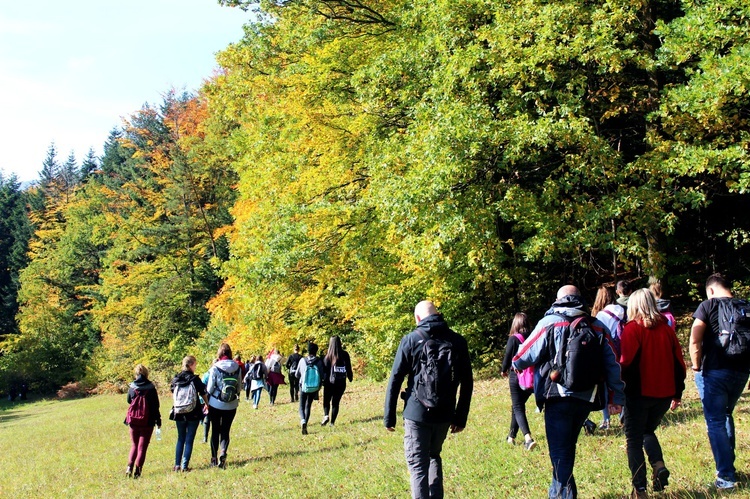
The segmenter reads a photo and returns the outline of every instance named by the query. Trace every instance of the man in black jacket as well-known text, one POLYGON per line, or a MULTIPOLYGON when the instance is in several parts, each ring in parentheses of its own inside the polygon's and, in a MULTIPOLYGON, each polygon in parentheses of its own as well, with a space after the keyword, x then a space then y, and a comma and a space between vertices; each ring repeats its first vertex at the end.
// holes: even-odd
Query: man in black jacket
MULTIPOLYGON (((443 443, 449 430, 453 433, 461 432, 466 425, 473 388, 473 376, 467 344, 464 338, 450 329, 431 301, 422 301, 415 308, 414 315, 417 325, 416 329, 402 338, 394 362, 385 400, 384 424, 388 431, 394 431, 399 394, 404 378, 407 378, 407 387, 403 397, 406 402, 403 414, 405 431, 405 455, 411 478, 412 498, 443 497, 442 463, 440 455, 443 443), (435 405, 416 384, 417 378, 425 379, 420 373, 426 357, 425 346, 428 342, 450 352, 451 373, 447 392, 441 392, 442 396, 435 405), (460 385, 458 402, 456 396, 460 385)), ((439 379, 436 385, 440 386, 443 379, 439 379)), ((438 361, 438 372, 441 367, 438 361)))

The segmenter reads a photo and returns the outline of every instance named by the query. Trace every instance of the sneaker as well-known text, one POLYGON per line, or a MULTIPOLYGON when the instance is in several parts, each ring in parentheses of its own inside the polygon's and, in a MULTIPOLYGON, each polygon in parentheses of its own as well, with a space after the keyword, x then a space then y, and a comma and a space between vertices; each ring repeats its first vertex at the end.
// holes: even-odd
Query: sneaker
POLYGON ((506 440, 507 444, 514 446, 515 444, 515 439, 512 437, 508 436, 506 440))
POLYGON ((173 472, 177 472, 181 471, 181 467, 179 465, 175 465, 173 468, 173 472))
POLYGON ((597 427, 595 423, 589 419, 588 419, 584 422, 583 427, 586 435, 593 436, 595 433, 597 427))
POLYGON ((253 408, 257 410, 258 409, 258 405, 256 403, 255 405, 254 403, 253 408))
POLYGON ((210 467, 217 467, 218 465, 218 461, 216 457, 212 457, 210 463, 210 467))
POLYGON ((187 473, 192 471, 192 468, 188 467, 184 467, 180 470, 184 473, 187 473))
POLYGON ((537 445, 535 441, 532 439, 533 440, 526 441, 524 444, 524 449, 528 451, 529 451, 533 450, 536 446, 537 445))
POLYGON ((125 474, 127 478, 131 478, 133 474, 133 466, 127 466, 125 474))
POLYGON ((653 485, 653 489, 656 493, 664 490, 664 488, 668 486, 668 479, 670 475, 669 471, 666 467, 662 467, 654 471, 653 485))
POLYGON ((714 483, 715 487, 720 490, 726 490, 733 489, 737 487, 737 482, 720 478, 717 477, 714 483))
POLYGON ((226 469, 226 455, 221 455, 220 457, 219 455, 219 460, 218 467, 221 469, 226 469))
POLYGON ((325 426, 329 421, 329 416, 327 415, 325 415, 322 420, 321 425, 321 426, 325 426))
POLYGON ((133 474, 133 478, 138 478, 141 476, 142 472, 142 467, 136 466, 134 471, 133 474))
POLYGON ((609 420, 603 420, 601 424, 600 424, 598 428, 601 430, 609 430, 610 428, 610 424, 609 420))
POLYGON ((307 423, 303 423, 302 426, 302 435, 306 435, 308 434, 307 427, 307 423))

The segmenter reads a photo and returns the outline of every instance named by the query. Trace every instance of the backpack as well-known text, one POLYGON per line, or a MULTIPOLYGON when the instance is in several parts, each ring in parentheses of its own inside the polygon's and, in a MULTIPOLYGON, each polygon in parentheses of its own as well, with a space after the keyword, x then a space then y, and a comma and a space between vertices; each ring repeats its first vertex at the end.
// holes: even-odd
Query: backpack
POLYGON ((319 391, 321 384, 321 374, 319 366, 315 359, 305 359, 307 366, 301 385, 301 391, 305 393, 313 393, 319 391))
POLYGON ((270 371, 274 373, 281 373, 281 369, 282 370, 280 362, 276 361, 273 361, 270 371))
POLYGON ((414 377, 414 393, 417 400, 428 410, 444 406, 446 402, 452 401, 455 395, 455 382, 453 346, 451 342, 439 337, 431 337, 422 331, 417 332, 424 337, 418 360, 417 371, 414 377))
POLYGON ((260 362, 254 365, 252 369, 251 379, 254 380, 262 380, 263 378, 263 364, 260 362))
POLYGON ((719 333, 717 336, 717 343, 723 350, 726 356, 732 358, 738 358, 746 356, 749 352, 750 336, 750 303, 740 299, 732 298, 718 300, 718 315, 719 333))
POLYGON ((297 371, 299 360, 299 358, 295 358, 291 364, 289 368, 289 373, 293 375, 297 371))
POLYGON ((615 353, 618 360, 619 361, 621 350, 621 340, 623 329, 624 331, 625 319, 620 318, 615 314, 609 310, 604 309, 601 311, 608 315, 616 321, 616 327, 614 331, 611 331, 612 344, 615 350, 615 353))
POLYGON ((241 369, 237 365, 237 369, 233 374, 223 370, 217 366, 214 366, 219 374, 222 376, 218 379, 217 388, 218 394, 217 398, 222 402, 228 403, 233 401, 238 398, 241 369))
POLYGON ((146 397, 146 390, 142 390, 134 389, 134 395, 128 409, 125 421, 126 424, 136 427, 148 427, 149 411, 148 403, 146 397))
POLYGON ((585 315, 575 319, 571 322, 565 321, 551 324, 547 327, 548 343, 551 349, 550 360, 549 378, 552 382, 557 383, 570 390, 576 392, 591 390, 601 382, 604 373, 603 350, 605 335, 594 329, 590 317, 585 315), (563 328, 561 347, 559 351, 555 352, 554 331, 559 328, 563 328))
MULTIPOLYGON (((517 372, 517 377, 519 385, 523 390, 528 390, 534 387, 534 366, 530 366, 519 372, 517 372)), ((513 335, 522 343, 525 341, 524 337, 520 334, 513 335)))
POLYGON ((198 398, 197 392, 192 380, 186 384, 175 384, 173 392, 173 412, 175 415, 191 413, 195 408, 197 404, 198 398))

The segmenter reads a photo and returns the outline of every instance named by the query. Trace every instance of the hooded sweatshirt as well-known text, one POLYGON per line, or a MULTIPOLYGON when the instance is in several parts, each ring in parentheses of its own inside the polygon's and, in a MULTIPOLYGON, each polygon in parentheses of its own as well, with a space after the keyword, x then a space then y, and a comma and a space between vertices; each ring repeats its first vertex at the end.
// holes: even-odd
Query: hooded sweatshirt
POLYGON ((209 406, 221 410, 235 410, 239 405, 239 396, 230 402, 223 402, 217 397, 221 389, 221 383, 222 375, 218 372, 217 368, 236 376, 241 383, 242 378, 240 366, 233 360, 229 358, 222 358, 215 363, 209 371, 208 383, 206 388, 209 396, 209 406))
POLYGON ((203 406, 200 402, 201 395, 205 394, 205 385, 198 376, 188 370, 184 370, 174 377, 170 385, 170 391, 173 393, 177 385, 184 386, 190 383, 194 385, 198 399, 195 408, 189 414, 179 414, 170 416, 170 419, 178 421, 191 421, 203 419, 203 406))
POLYGON ((127 403, 130 404, 135 396, 135 390, 141 392, 145 392, 146 401, 148 405, 148 426, 153 426, 155 425, 161 427, 160 405, 157 391, 153 383, 143 376, 139 375, 130 385, 127 396, 127 403))

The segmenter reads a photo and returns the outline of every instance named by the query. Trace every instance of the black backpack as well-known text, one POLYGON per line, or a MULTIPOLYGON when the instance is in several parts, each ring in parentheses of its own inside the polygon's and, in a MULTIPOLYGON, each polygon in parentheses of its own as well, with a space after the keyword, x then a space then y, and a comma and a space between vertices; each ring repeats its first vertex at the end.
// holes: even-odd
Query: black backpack
POLYGON ((417 371, 414 377, 414 393, 417 400, 428 410, 444 407, 446 403, 453 400, 455 396, 455 382, 457 378, 454 371, 454 360, 453 344, 445 339, 438 337, 432 337, 421 331, 417 331, 424 339, 418 355, 417 371))
POLYGON ((216 391, 217 395, 213 395, 224 403, 232 402, 238 398, 239 388, 240 384, 241 370, 237 364, 235 373, 230 373, 221 369, 217 366, 214 366, 220 376, 217 384, 216 391))
POLYGON ((750 342, 750 303, 744 300, 734 298, 718 300, 718 315, 719 333, 717 336, 717 343, 723 350, 726 356, 732 358, 737 358, 747 356, 750 342))
POLYGON ((602 332, 594 329, 591 316, 583 315, 570 322, 566 321, 553 323, 547 326, 548 342, 550 349, 550 362, 548 374, 550 381, 561 385, 569 390, 578 392, 591 390, 602 381, 604 373, 603 348, 606 338, 602 332), (555 331, 563 327, 561 347, 559 351, 555 351, 555 331))
POLYGON ((254 380, 262 380, 263 378, 263 369, 264 365, 260 362, 258 363, 257 363, 253 366, 252 371, 251 378, 254 380))

